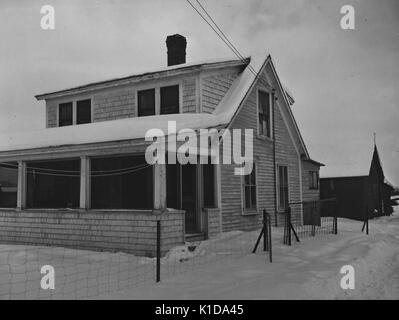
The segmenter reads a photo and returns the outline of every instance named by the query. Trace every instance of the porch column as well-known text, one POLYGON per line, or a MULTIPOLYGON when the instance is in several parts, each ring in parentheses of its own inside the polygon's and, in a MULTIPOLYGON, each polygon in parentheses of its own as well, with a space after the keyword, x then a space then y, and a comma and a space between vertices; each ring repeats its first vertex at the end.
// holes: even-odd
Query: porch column
POLYGON ((79 159, 81 159, 80 182, 80 208, 83 209, 89 209, 90 207, 90 193, 91 189, 90 174, 91 169, 90 168, 90 158, 86 156, 83 156, 79 159))
POLYGON ((26 206, 26 185, 27 177, 26 162, 24 161, 18 161, 18 176, 17 197, 17 208, 21 210, 25 208, 26 206))
POLYGON ((160 164, 156 163, 155 165, 154 163, 154 209, 162 211, 166 209, 167 205, 166 190, 166 165, 164 164, 160 164))

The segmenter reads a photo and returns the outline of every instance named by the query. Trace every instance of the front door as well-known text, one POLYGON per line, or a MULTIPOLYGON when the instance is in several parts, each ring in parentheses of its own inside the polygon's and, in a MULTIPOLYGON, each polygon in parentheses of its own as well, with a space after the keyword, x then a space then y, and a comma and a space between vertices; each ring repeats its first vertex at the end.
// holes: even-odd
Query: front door
POLYGON ((199 224, 198 208, 197 195, 197 165, 187 164, 185 165, 181 165, 181 185, 182 183, 181 191, 182 195, 181 199, 181 203, 182 209, 186 211, 185 220, 185 227, 186 233, 195 233, 200 231, 199 224))

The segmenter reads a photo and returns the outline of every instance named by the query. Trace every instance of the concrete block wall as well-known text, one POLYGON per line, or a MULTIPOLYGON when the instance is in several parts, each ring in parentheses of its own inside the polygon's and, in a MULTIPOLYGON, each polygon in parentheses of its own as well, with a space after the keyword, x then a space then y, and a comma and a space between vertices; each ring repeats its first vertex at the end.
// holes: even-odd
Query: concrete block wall
POLYGON ((56 246, 99 251, 124 252, 142 256, 156 256, 156 221, 161 220, 162 254, 164 254, 174 246, 182 244, 184 240, 184 212, 175 210, 158 213, 151 211, 117 211, 41 210, 25 210, 24 211, 0 209, 0 243, 56 246))

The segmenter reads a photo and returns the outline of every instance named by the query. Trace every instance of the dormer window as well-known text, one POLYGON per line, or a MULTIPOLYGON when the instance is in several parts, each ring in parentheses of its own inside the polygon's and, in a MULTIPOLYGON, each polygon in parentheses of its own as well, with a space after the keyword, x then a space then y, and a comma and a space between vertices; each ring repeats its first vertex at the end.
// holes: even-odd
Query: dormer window
POLYGON ((168 114, 175 114, 180 113, 180 84, 175 84, 173 85, 165 86, 142 90, 137 91, 137 116, 141 117, 146 116, 168 114))
POLYGON ((72 101, 68 102, 60 103, 58 109, 58 125, 59 127, 77 124, 83 124, 92 122, 91 99, 83 99, 85 100, 72 101))
POLYGON ((73 124, 73 103, 71 102, 66 102, 68 103, 63 103, 59 104, 59 119, 58 123, 59 127, 71 125, 73 124))
POLYGON ((91 102, 90 98, 85 100, 77 101, 76 104, 76 124, 81 124, 90 123, 91 121, 91 102))
POLYGON ((160 114, 172 114, 179 113, 179 88, 178 84, 173 86, 161 87, 160 90, 160 114))
POLYGON ((155 115, 155 89, 147 89, 149 90, 144 90, 138 91, 138 116, 146 116, 155 115))

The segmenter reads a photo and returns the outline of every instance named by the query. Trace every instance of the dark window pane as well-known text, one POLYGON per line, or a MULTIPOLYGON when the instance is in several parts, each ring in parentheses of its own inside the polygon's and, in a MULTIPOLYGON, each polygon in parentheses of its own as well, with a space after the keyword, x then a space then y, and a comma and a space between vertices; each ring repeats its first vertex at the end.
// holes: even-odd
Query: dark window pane
POLYGON ((73 124, 72 107, 72 102, 67 102, 69 103, 63 103, 59 104, 59 124, 60 128, 62 126, 72 125, 73 124))
POLYGON ((155 115, 155 89, 150 89, 146 90, 138 91, 138 116, 146 116, 155 115))
POLYGON ((172 86, 162 87, 160 90, 160 103, 161 101, 160 112, 162 114, 170 114, 179 113, 179 85, 176 85, 172 86))
POLYGON ((278 167, 279 177, 278 181, 279 195, 279 208, 283 210, 287 208, 288 206, 288 168, 285 166, 280 166, 278 167))
POLYGON ((16 208, 17 204, 17 196, 18 174, 18 164, 15 162, 11 163, 4 163, 0 164, 0 208, 16 208))
POLYGON ((271 136, 270 115, 270 100, 269 95, 267 92, 259 91, 258 99, 259 99, 258 103, 259 107, 259 134, 269 137, 271 136))
POLYGON ((76 104, 77 111, 76 122, 77 124, 81 124, 90 123, 91 121, 91 101, 92 100, 89 99, 85 100, 77 101, 77 106, 76 104))
POLYGON ((92 208, 103 209, 149 209, 153 208, 153 174, 152 167, 147 165, 144 156, 124 156, 122 157, 93 158, 91 161, 91 198, 92 208), (109 173, 111 169, 112 174, 109 173))
POLYGON ((80 160, 68 160, 66 161, 32 162, 27 163, 27 204, 28 208, 79 208, 80 190, 80 160))
POLYGON ((253 165, 252 171, 250 175, 251 179, 250 181, 251 185, 256 185, 256 181, 255 170, 255 165, 253 165))
POLYGON ((251 202, 250 187, 246 186, 245 187, 245 208, 251 208, 251 202))

